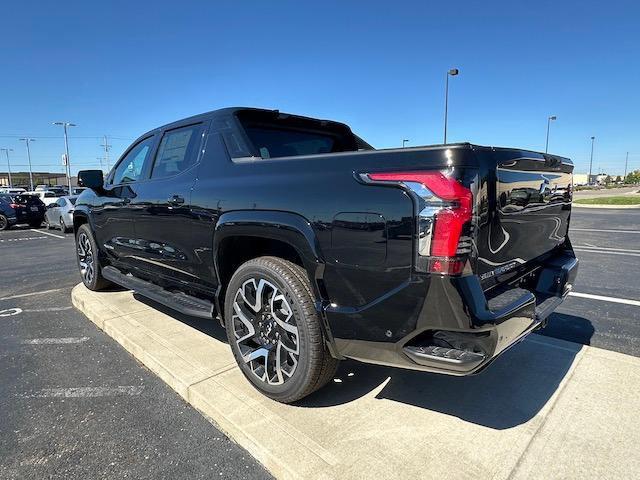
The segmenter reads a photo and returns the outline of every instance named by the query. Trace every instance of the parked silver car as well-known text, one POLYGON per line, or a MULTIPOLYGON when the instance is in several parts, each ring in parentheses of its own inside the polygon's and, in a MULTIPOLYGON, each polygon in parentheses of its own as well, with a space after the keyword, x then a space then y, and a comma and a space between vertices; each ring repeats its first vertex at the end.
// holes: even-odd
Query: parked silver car
POLYGON ((45 222, 47 229, 50 229, 56 227, 60 228, 62 232, 66 232, 73 227, 73 212, 77 196, 64 196, 58 198, 56 202, 47 205, 47 210, 45 216, 45 222))

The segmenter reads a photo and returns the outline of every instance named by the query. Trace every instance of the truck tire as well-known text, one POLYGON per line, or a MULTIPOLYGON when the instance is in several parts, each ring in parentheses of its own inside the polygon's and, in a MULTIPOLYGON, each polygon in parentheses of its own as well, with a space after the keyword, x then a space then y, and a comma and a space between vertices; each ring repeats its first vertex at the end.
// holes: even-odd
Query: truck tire
POLYGON ((233 275, 227 289, 225 300, 225 323, 227 336, 235 358, 242 372, 257 390, 276 401, 289 403, 299 400, 324 386, 335 374, 339 361, 331 356, 326 345, 320 319, 315 308, 315 300, 307 274, 298 266, 281 258, 265 256, 250 260, 240 266, 233 275))
POLYGON ((93 291, 102 290, 112 284, 102 276, 99 258, 99 251, 92 232, 88 224, 84 224, 79 227, 76 236, 76 254, 78 266, 84 286, 93 291))

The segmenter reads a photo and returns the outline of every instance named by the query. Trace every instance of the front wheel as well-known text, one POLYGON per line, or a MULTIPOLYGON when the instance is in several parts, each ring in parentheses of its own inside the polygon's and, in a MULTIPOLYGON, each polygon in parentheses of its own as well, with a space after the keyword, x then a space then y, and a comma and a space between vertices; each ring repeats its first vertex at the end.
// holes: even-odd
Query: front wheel
POLYGON ((59 221, 60 227, 62 233, 66 233, 68 232, 68 228, 65 223, 63 217, 60 217, 59 221))
POLYGON ((76 240, 77 262, 84 285, 91 290, 96 291, 103 289, 110 285, 110 282, 103 277, 101 273, 101 267, 99 261, 99 252, 94 237, 88 224, 84 224, 79 227, 76 236, 76 240))
POLYGON ((276 257, 260 257, 246 262, 237 269, 228 285, 225 301, 225 320, 227 336, 235 358, 244 375, 260 392, 273 399, 285 403, 294 402, 308 395, 325 385, 334 375, 339 362, 331 356, 327 348, 319 317, 314 304, 314 298, 307 274, 300 266, 276 257))

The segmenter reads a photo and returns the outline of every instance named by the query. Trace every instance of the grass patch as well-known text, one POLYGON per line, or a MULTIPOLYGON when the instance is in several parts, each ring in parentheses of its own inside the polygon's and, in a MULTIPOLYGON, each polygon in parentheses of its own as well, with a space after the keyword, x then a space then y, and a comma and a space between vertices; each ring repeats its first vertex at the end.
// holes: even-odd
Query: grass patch
POLYGON ((579 204, 589 204, 612 205, 640 205, 640 196, 633 196, 629 195, 627 196, 616 196, 596 198, 582 199, 578 199, 573 201, 574 203, 579 204))

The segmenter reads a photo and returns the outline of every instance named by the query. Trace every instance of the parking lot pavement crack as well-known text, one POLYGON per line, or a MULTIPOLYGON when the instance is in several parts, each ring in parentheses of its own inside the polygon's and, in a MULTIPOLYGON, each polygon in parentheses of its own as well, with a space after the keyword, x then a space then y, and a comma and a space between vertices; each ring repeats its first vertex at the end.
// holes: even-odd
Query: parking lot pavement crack
POLYGON ((563 380, 563 381, 555 395, 551 398, 549 407, 542 417, 538 425, 529 439, 510 472, 507 478, 509 480, 514 478, 522 464, 531 446, 539 433, 547 422, 547 420, 552 414, 559 400, 562 396, 567 386, 571 381, 586 352, 589 347, 584 346, 577 353, 570 370, 563 380))

